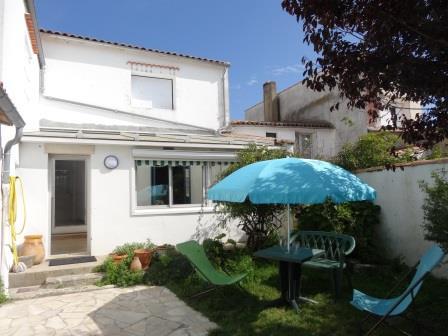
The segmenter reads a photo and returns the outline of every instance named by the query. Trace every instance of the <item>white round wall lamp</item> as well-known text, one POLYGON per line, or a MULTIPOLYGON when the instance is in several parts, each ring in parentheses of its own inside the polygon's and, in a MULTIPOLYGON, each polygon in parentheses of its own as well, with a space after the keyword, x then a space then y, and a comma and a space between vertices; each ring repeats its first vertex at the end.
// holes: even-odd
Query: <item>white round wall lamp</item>
POLYGON ((117 156, 113 155, 107 155, 104 159, 104 166, 109 169, 114 169, 118 167, 119 165, 119 160, 117 156))

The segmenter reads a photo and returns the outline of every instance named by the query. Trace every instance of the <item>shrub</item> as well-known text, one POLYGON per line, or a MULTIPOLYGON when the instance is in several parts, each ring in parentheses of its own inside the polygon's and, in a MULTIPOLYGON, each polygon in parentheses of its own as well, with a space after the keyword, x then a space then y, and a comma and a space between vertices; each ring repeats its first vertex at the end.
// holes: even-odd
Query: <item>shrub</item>
POLYGON ((107 285, 111 284, 115 285, 119 287, 126 287, 135 285, 143 283, 143 279, 144 271, 131 271, 129 268, 133 258, 133 256, 128 253, 128 257, 118 264, 114 263, 112 259, 108 258, 100 267, 99 271, 104 272, 104 276, 102 280, 97 285, 107 285))
POLYGON ((423 226, 425 231, 425 239, 436 242, 448 253, 448 178, 446 170, 442 170, 431 174, 434 182, 432 186, 422 181, 420 183, 420 188, 427 194, 423 205, 424 217, 424 222, 423 226))
POLYGON ((181 281, 189 276, 193 273, 193 269, 188 259, 178 252, 173 248, 167 250, 165 255, 156 254, 152 260, 151 265, 144 275, 144 282, 156 285, 166 285, 171 282, 181 281))
POLYGON ((375 239, 374 234, 375 226, 379 224, 380 207, 368 201, 354 202, 336 204, 328 199, 325 203, 317 205, 306 206, 302 207, 299 217, 299 228, 305 230, 318 230, 342 233, 352 235, 356 241, 356 247, 351 257, 357 258, 364 262, 376 262, 379 256, 378 251, 374 244, 375 239))
MULTIPOLYGON (((221 211, 223 212, 227 220, 238 219, 238 225, 247 237, 247 246, 253 250, 259 249, 272 235, 276 235, 280 225, 277 219, 284 210, 284 207, 279 205, 257 205, 247 201, 242 203, 222 202, 219 203, 222 207, 221 211)), ((285 150, 279 149, 269 149, 266 147, 258 147, 255 145, 249 145, 248 147, 238 152, 238 158, 237 162, 229 166, 222 174, 222 178, 229 175, 238 169, 250 164, 260 161, 287 157, 291 154, 285 150)))
POLYGON ((350 171, 366 168, 380 166, 384 166, 389 167, 395 164, 405 162, 412 161, 411 150, 404 150, 400 156, 397 156, 392 153, 394 148, 401 143, 400 138, 398 135, 388 132, 380 132, 378 133, 369 133, 361 136, 357 142, 345 144, 342 149, 333 160, 334 163, 350 171))
POLYGON ((0 278, 0 305, 8 300, 8 299, 4 291, 4 287, 2 282, 0 278))

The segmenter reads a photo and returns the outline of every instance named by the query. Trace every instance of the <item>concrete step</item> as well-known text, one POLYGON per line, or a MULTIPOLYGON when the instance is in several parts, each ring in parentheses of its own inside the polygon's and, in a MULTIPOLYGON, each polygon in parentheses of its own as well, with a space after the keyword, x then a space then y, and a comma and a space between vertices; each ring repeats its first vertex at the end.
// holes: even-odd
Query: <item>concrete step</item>
POLYGON ((93 273, 98 266, 102 264, 106 257, 96 257, 98 261, 85 263, 56 266, 48 266, 48 260, 39 265, 34 266, 21 273, 9 273, 9 288, 17 288, 35 286, 40 286, 45 284, 47 278, 59 277, 69 275, 76 275, 93 273))
POLYGON ((65 275, 56 277, 49 277, 45 280, 45 284, 41 286, 48 289, 56 289, 69 287, 73 287, 93 285, 103 277, 103 274, 99 273, 86 273, 82 274, 65 275))
POLYGON ((19 300, 32 299, 41 297, 54 296, 74 293, 83 292, 88 292, 92 291, 101 290, 114 287, 113 285, 109 285, 100 287, 93 285, 86 285, 84 286, 79 286, 60 288, 45 288, 41 286, 33 286, 9 289, 9 298, 12 300, 19 300))

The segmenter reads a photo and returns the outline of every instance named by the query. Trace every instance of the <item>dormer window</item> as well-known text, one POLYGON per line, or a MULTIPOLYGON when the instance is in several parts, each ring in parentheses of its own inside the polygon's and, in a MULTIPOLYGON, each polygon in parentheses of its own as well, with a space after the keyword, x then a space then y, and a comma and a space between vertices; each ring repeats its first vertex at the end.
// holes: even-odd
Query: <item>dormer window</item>
POLYGON ((134 107, 161 109, 167 109, 171 110, 174 108, 173 97, 173 80, 171 79, 153 77, 136 75, 132 75, 131 80, 131 102, 134 107))

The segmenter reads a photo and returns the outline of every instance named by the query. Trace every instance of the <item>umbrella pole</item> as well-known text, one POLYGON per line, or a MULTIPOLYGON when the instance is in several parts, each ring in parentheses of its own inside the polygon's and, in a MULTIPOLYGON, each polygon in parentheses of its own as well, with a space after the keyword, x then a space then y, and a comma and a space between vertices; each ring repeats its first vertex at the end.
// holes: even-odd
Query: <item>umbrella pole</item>
POLYGON ((287 214, 288 218, 287 225, 287 248, 288 254, 290 251, 290 206, 288 203, 287 208, 287 214))

